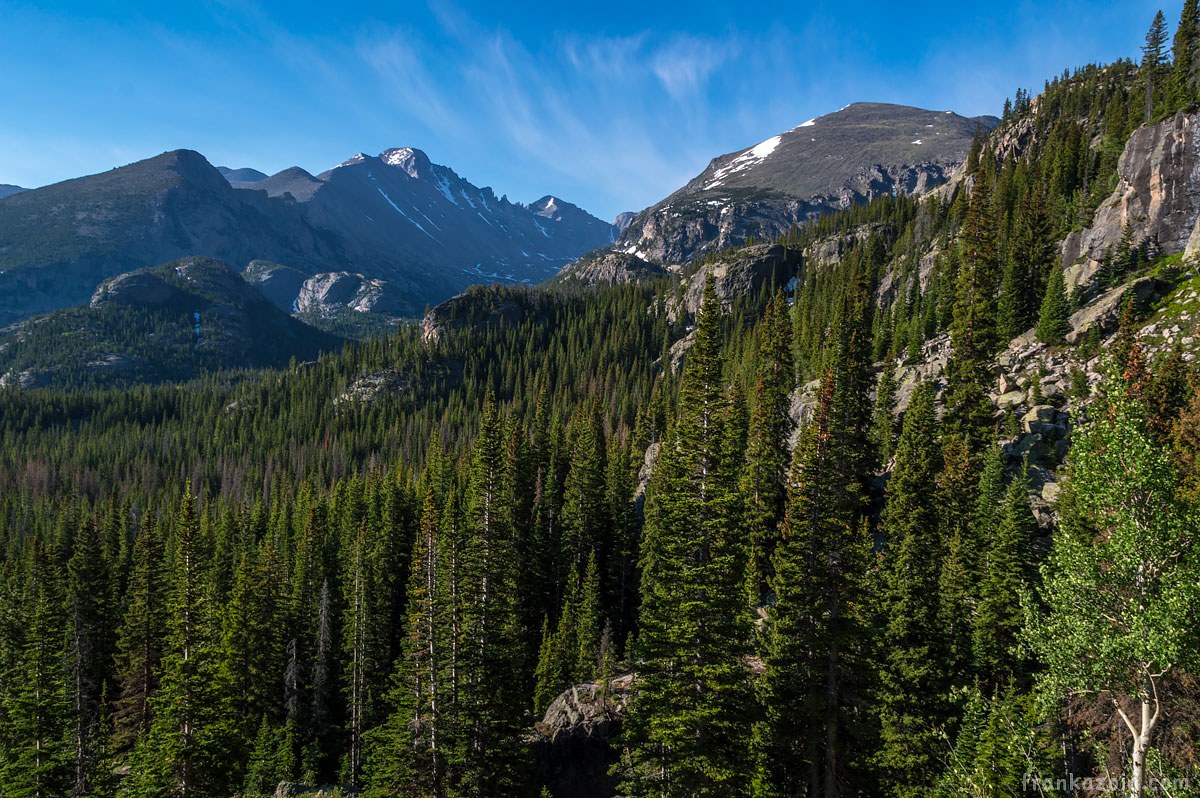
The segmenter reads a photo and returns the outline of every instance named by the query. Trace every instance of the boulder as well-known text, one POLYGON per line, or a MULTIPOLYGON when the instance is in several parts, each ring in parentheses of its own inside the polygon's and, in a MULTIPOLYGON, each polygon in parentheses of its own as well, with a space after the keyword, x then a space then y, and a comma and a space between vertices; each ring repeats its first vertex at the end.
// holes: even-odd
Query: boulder
POLYGON ((617 759, 618 753, 609 741, 620 732, 634 679, 633 674, 627 673, 610 679, 606 688, 598 681, 571 686, 556 698, 547 709, 543 719, 535 724, 534 752, 540 781, 548 786, 552 795, 576 798, 611 798, 615 793, 617 778, 608 772, 617 759))
POLYGON ((996 403, 998 407, 1003 408, 1015 407, 1025 402, 1026 396, 1024 392, 1019 390, 1014 390, 1002 394, 996 398, 996 403))
POLYGON ((1021 428, 1027 433, 1041 432, 1043 428, 1053 426, 1058 412, 1050 405, 1038 405, 1029 409, 1020 420, 1021 428))

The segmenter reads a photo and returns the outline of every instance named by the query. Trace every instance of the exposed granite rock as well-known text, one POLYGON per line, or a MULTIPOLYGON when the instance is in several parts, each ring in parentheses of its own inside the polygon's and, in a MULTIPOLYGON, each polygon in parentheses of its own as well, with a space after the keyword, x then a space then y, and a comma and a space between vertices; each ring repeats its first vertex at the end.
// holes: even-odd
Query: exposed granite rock
POLYGON ((413 312, 411 307, 387 281, 347 272, 333 272, 314 275, 304 282, 295 301, 294 311, 301 313, 311 313, 327 318, 346 308, 356 312, 373 313, 395 316, 413 312))
POLYGON ((513 325, 527 319, 543 324, 546 320, 546 305, 553 300, 542 291, 513 289, 498 291, 482 287, 473 287, 431 309, 422 320, 422 336, 425 341, 437 341, 449 330, 468 329, 474 331, 481 331, 489 327, 513 325))
POLYGON ((1098 208, 1090 226, 1080 233, 1073 233, 1063 243, 1063 255, 1069 289, 1090 282, 1107 250, 1116 246, 1127 224, 1132 229, 1134 242, 1147 242, 1152 252, 1168 255, 1183 252, 1191 241, 1193 253, 1200 247, 1200 241, 1192 241, 1200 214, 1200 113, 1179 113, 1163 122, 1138 129, 1131 136, 1118 162, 1118 186, 1098 208))
POLYGON ((1147 276, 1110 290, 1071 316, 1069 320, 1071 329, 1066 338, 1068 343, 1075 344, 1092 329, 1098 327, 1103 335, 1113 331, 1118 325, 1122 309, 1127 295, 1131 293, 1137 308, 1142 309, 1158 296, 1158 285, 1155 278, 1147 276))
POLYGON ((345 310, 396 317, 415 314, 415 310, 399 290, 386 280, 346 271, 328 272, 311 275, 290 267, 256 259, 247 268, 242 276, 283 312, 309 314, 324 319, 330 319, 345 310))
POLYGON ((574 263, 565 266, 551 282, 576 282, 587 285, 607 285, 631 283, 663 276, 668 272, 660 265, 651 263, 635 255, 611 250, 603 250, 583 257, 574 263))
POLYGON ((633 674, 626 673, 611 679, 605 688, 600 682, 591 682, 569 687, 550 704, 542 720, 535 724, 536 733, 535 752, 540 777, 556 798, 611 798, 615 793, 617 779, 608 772, 617 759, 617 753, 609 741, 620 732, 634 679, 633 674))
POLYGON ((801 261, 800 254, 779 244, 759 244, 732 251, 720 260, 702 266, 688 281, 681 302, 668 305, 668 317, 674 322, 682 314, 693 318, 700 308, 707 276, 711 271, 718 299, 727 307, 735 297, 755 295, 765 285, 772 283, 781 287, 790 280, 801 261))
POLYGON ((109 304, 142 305, 162 305, 179 296, 180 292, 158 276, 147 272, 133 272, 116 276, 102 283, 93 294, 89 304, 94 308, 109 304))

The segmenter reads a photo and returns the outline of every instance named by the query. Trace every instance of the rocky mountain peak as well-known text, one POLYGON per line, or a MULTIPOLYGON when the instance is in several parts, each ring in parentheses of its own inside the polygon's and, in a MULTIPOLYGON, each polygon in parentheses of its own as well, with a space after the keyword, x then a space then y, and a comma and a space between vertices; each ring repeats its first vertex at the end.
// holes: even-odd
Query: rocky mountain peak
POLYGON ((700 253, 739 244, 750 237, 772 239, 824 213, 895 193, 921 194, 945 182, 954 168, 966 159, 977 126, 988 132, 998 125, 996 117, 965 117, 955 113, 882 103, 859 102, 809 120, 744 149, 713 158, 704 171, 668 197, 627 222, 617 243, 619 250, 645 258, 678 264, 700 253))
POLYGON ((411 178, 418 179, 428 176, 432 170, 432 163, 426 154, 421 150, 409 147, 393 148, 386 150, 380 154, 380 160, 387 165, 396 167, 406 172, 411 178))

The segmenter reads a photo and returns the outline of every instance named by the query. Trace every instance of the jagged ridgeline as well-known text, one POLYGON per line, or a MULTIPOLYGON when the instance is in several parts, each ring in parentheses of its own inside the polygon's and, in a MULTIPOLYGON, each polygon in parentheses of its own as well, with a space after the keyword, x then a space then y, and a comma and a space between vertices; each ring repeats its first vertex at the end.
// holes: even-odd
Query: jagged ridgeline
MULTIPOLYGON (((765 240, 750 237, 681 261, 616 250, 593 253, 543 287, 473 288, 390 335, 282 367, 202 375, 189 384, 67 391, 11 383, 0 389, 0 793, 22 795, 271 796, 326 789, 373 796, 852 796, 1066 795, 1070 779, 1123 778, 1126 793, 1195 780, 1200 562, 1200 403, 1197 364, 1200 99, 1194 77, 1198 13, 1189 2, 1173 46, 1157 20, 1142 59, 1064 73, 1035 97, 1021 90, 992 132, 972 128, 962 163, 925 191, 888 192, 765 240)), ((257 290, 221 264, 199 259, 114 278, 75 322, 30 322, 4 340, 16 359, 65 336, 81 360, 112 349, 110 338, 167 337, 186 367, 211 314, 246 314, 246 338, 220 345, 259 347, 300 323, 285 312, 311 276, 259 263, 257 290), (106 321, 105 304, 137 295, 161 308, 125 331, 106 321)), ((366 277, 332 273, 308 293, 375 297, 366 277)))

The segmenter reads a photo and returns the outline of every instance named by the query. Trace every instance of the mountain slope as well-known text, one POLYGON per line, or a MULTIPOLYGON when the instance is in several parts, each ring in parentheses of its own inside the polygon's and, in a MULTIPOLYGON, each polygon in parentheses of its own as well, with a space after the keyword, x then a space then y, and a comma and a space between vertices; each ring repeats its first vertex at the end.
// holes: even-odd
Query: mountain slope
POLYGON ((339 351, 345 340, 308 326, 280 311, 227 264, 209 258, 189 257, 155 267, 122 274, 105 281, 97 288, 88 305, 59 310, 20 322, 0 332, 0 383, 16 382, 26 388, 50 386, 72 388, 183 380, 227 368, 285 367, 291 359, 313 360, 322 352, 339 351))
POLYGON ((0 184, 0 199, 7 197, 27 190, 27 189, 11 184, 0 184))
POLYGON ((241 269, 257 258, 283 264, 308 274, 348 271, 388 281, 402 296, 403 315, 414 315, 427 303, 436 303, 475 282, 541 280, 580 254, 613 241, 613 228, 568 203, 548 198, 531 208, 496 198, 491 189, 475 187, 448 168, 432 164, 420 150, 388 150, 382 159, 360 155, 316 177, 296 167, 251 183, 227 180, 228 175, 255 176, 243 170, 217 170, 195 151, 179 150, 106 172, 16 194, 0 202, 0 325, 37 313, 85 302, 99 283, 108 277, 189 255, 209 256, 241 269))
POLYGON ((205 255, 237 264, 259 257, 302 265, 339 262, 344 245, 336 234, 309 228, 294 208, 261 192, 237 191, 198 153, 180 150, 103 173, 16 194, 0 203, 0 325, 36 313, 86 302, 98 284, 108 277, 189 255, 205 255))
POLYGON ((992 117, 965 118, 956 114, 881 103, 857 103, 807 122, 747 149, 714 158, 702 173, 661 202, 637 214, 620 236, 617 248, 640 257, 674 262, 685 260, 700 252, 736 244, 751 236, 771 238, 817 215, 892 193, 918 194, 945 181, 950 171, 967 157, 976 125, 989 132, 999 121, 992 117))

